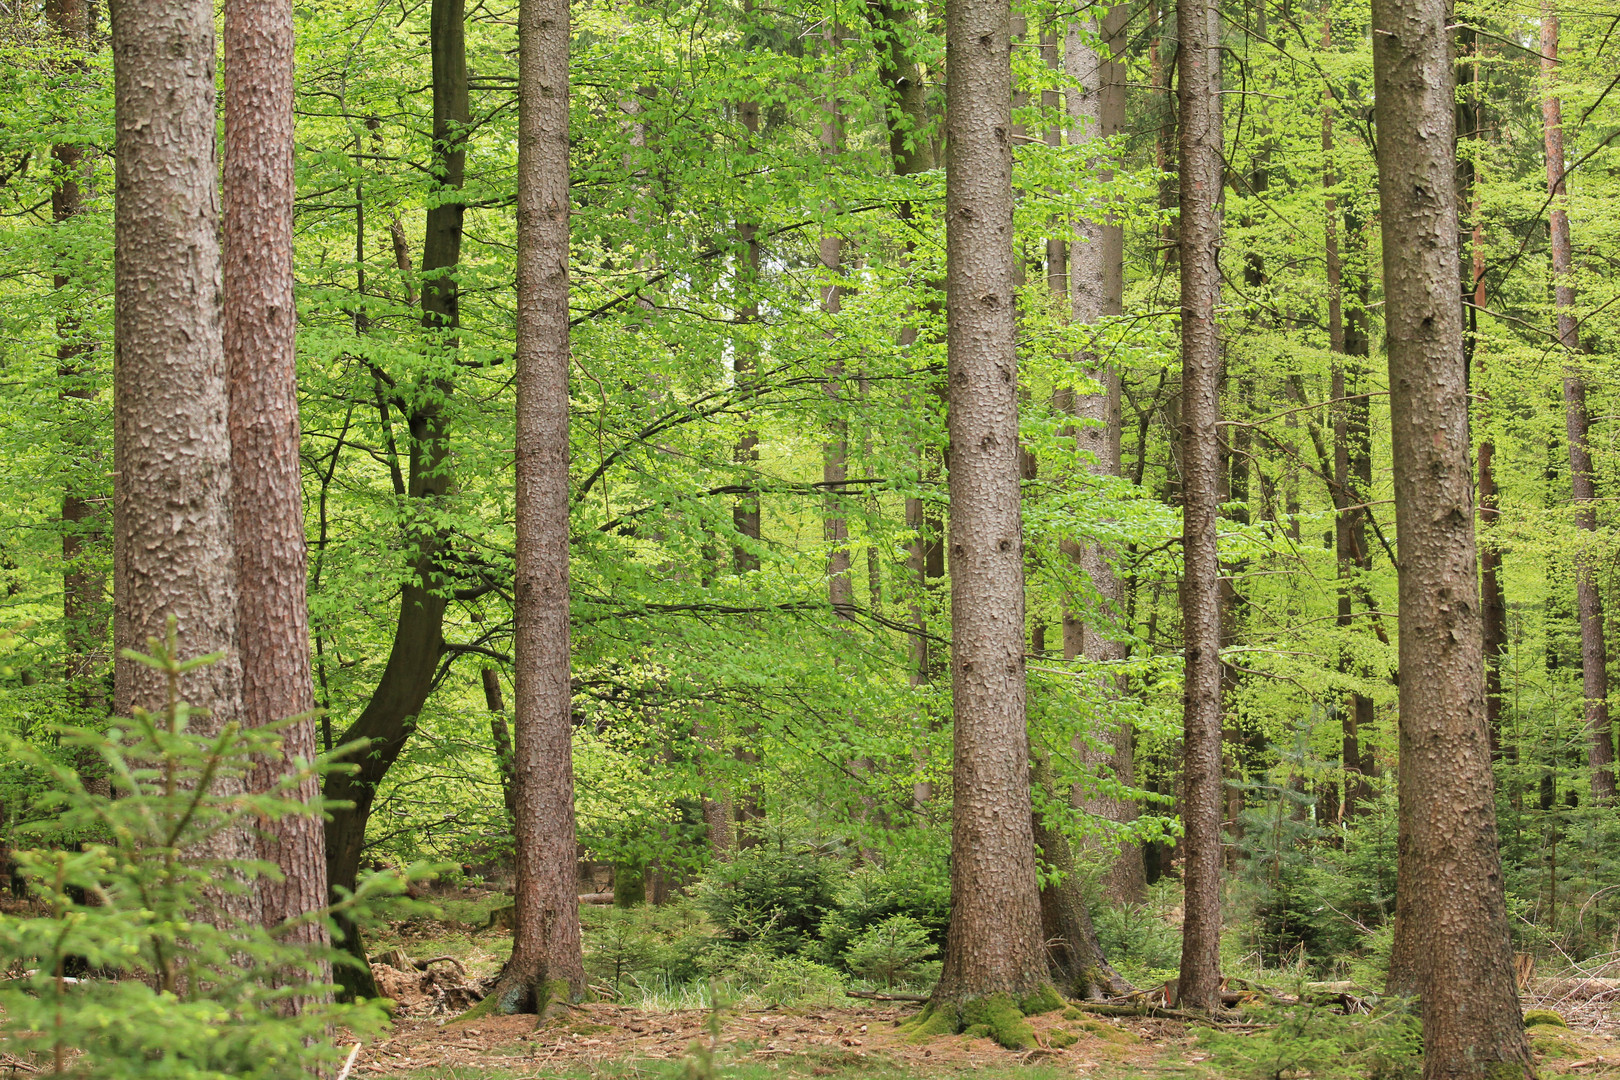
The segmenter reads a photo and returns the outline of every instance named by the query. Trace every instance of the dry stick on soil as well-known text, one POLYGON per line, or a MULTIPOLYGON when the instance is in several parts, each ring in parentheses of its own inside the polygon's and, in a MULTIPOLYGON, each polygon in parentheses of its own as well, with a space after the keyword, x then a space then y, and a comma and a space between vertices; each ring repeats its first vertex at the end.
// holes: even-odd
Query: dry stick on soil
POLYGON ((1219 204, 1222 187, 1219 14, 1213 0, 1179 0, 1180 212, 1183 473, 1185 486, 1183 549, 1185 570, 1182 599, 1185 646, 1184 731, 1185 911, 1178 1002, 1193 1011, 1212 1012, 1219 1006, 1219 953, 1222 791, 1221 757, 1220 574, 1216 539, 1219 502, 1218 390, 1221 364, 1215 305, 1218 286, 1219 204))
POLYGON ((1534 1076, 1519 1007, 1497 841, 1489 740, 1486 723, 1467 399, 1457 275, 1460 255, 1453 153, 1454 87, 1447 0, 1374 0, 1372 10, 1376 112, 1396 517, 1400 537, 1399 620, 1400 707, 1399 852, 1395 937, 1390 974, 1392 990, 1420 994, 1427 1078, 1534 1076))

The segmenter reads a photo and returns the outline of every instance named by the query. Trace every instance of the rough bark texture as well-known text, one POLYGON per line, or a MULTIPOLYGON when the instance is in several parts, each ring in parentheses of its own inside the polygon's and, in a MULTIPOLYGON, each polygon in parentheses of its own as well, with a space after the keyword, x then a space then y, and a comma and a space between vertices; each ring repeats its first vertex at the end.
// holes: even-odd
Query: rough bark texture
POLYGON ((952 835, 952 907, 943 971, 933 999, 957 1002, 1003 991, 1022 996, 1047 982, 1033 840, 1025 716, 1023 568, 1015 326, 1009 7, 998 0, 950 0, 947 6, 947 278, 952 594, 952 684, 954 707, 952 835))
POLYGON ((1210 1012, 1219 1006, 1220 877, 1222 861, 1221 693, 1219 567, 1217 547, 1220 477, 1220 453, 1217 426, 1221 352, 1214 312, 1218 287, 1219 204, 1222 188, 1219 10, 1208 0, 1178 0, 1178 80, 1180 176, 1179 244, 1181 273, 1182 417, 1184 508, 1182 612, 1185 644, 1184 732, 1184 903, 1183 946, 1177 1001, 1185 1009, 1210 1012))
MULTIPOLYGON (((300 467, 300 428, 296 384, 292 233, 294 193, 293 14, 289 0, 228 0, 224 17, 225 85, 224 206, 222 236, 224 316, 223 342, 229 385, 233 514, 239 586, 237 614, 245 722, 256 727, 302 714, 283 734, 283 758, 260 763, 248 781, 255 791, 270 790, 301 761, 312 762, 317 753, 308 627, 306 554, 300 467)), ((323 823, 317 816, 294 816, 260 827, 259 857, 281 867, 283 882, 261 881, 262 919, 271 927, 324 907, 327 895, 323 823)), ((323 922, 311 921, 293 930, 294 940, 320 943, 326 936, 323 922)), ((309 804, 318 796, 318 780, 312 773, 289 795, 309 804)))
MULTIPOLYGON (((367 739, 367 748, 353 758, 360 770, 353 774, 329 774, 325 784, 326 799, 352 802, 351 808, 333 808, 326 829, 328 883, 331 889, 352 889, 356 883, 367 821, 377 785, 406 745, 430 690, 443 651, 442 620, 448 601, 438 563, 448 538, 431 528, 417 527, 406 538, 413 555, 412 576, 402 588, 394 637, 385 670, 363 712, 339 738, 339 745, 367 739)), ((434 106, 434 168, 443 201, 427 210, 423 253, 421 298, 424 332, 436 346, 453 350, 459 319, 459 292, 453 272, 459 262, 464 205, 456 199, 443 197, 462 186, 465 168, 464 143, 469 111, 462 0, 433 0, 429 19, 434 106)), ((450 490, 448 422, 443 401, 453 389, 448 382, 438 381, 424 388, 397 388, 392 398, 406 413, 410 434, 408 475, 401 478, 405 499, 429 508, 450 490)), ((340 968, 336 975, 348 993, 376 996, 368 968, 340 968)), ((344 947, 363 962, 364 952, 357 927, 339 918, 344 947)), ((403 271, 409 264, 402 229, 394 229, 395 253, 403 271)), ((391 398, 380 391, 381 402, 391 398)))
MULTIPOLYGON (((1063 54, 1068 76, 1079 89, 1067 95, 1072 143, 1081 146, 1116 135, 1125 122, 1124 64, 1113 57, 1123 55, 1127 8, 1121 4, 1104 15, 1101 27, 1107 57, 1089 47, 1078 23, 1070 23, 1063 54)), ((1123 312, 1123 227, 1115 221, 1081 219, 1074 226, 1066 285, 1073 321, 1088 326, 1123 312)), ((1065 659, 1124 660, 1128 652, 1113 626, 1125 615, 1124 585, 1103 548, 1063 541, 1063 553, 1079 564, 1104 605, 1091 620, 1066 606, 1063 617, 1063 650, 1065 659)), ((1094 341, 1075 357, 1079 372, 1102 385, 1101 393, 1073 395, 1071 411, 1082 423, 1075 432, 1079 449, 1090 458, 1090 469, 1098 476, 1120 475, 1122 418, 1118 371, 1101 360, 1094 341)), ((1080 760, 1101 771, 1108 770, 1124 784, 1134 785, 1134 731, 1127 725, 1105 732, 1106 749, 1077 738, 1073 748, 1080 760)), ((1115 901, 1140 902, 1147 886, 1140 845, 1123 843, 1104 882, 1103 894, 1115 901)), ((1134 821, 1139 813, 1134 800, 1089 793, 1083 796, 1086 811, 1123 825, 1134 821)), ((1113 176, 1111 167, 1098 171, 1104 184, 1113 176)), ((1104 692, 1116 690, 1111 680, 1104 692)))
MULTIPOLYGON (((100 564, 106 550, 107 521, 91 485, 70 485, 62 499, 63 635, 67 655, 64 671, 73 703, 81 712, 78 723, 94 723, 105 717, 108 702, 101 676, 108 659, 106 578, 100 564)), ((84 339, 80 321, 65 303, 56 321, 59 393, 63 403, 64 441, 82 454, 90 440, 84 403, 94 399, 96 391, 84 364, 93 347, 84 339)), ((51 151, 55 185, 52 191, 52 222, 62 226, 84 213, 83 183, 88 173, 84 146, 58 143, 51 151)), ((85 0, 47 0, 46 15, 52 29, 72 50, 89 48, 89 12, 85 0)), ((63 261, 54 274, 54 287, 63 294, 74 282, 71 268, 63 261)), ((74 73, 86 70, 82 60, 71 64, 74 73)), ((100 773, 92 763, 86 762, 85 773, 100 773)))
MULTIPOLYGON (((118 0, 111 5, 116 121, 114 496, 116 644, 145 650, 149 638, 163 639, 172 617, 182 658, 222 651, 223 659, 185 675, 180 692, 186 701, 209 712, 195 716, 191 731, 211 734, 243 719, 241 672, 236 639, 236 577, 231 525, 228 399, 220 323, 219 211, 215 167, 215 41, 212 5, 194 0, 118 0)), ((120 657, 115 660, 116 708, 125 717, 138 707, 158 712, 165 701, 163 673, 120 657)), ((249 833, 232 830, 209 841, 210 855, 253 859, 256 847, 249 833)), ((226 895, 214 900, 234 917, 254 920, 260 908, 254 895, 226 895)), ((233 781, 214 786, 226 795, 239 785, 233 781)))
POLYGON ((577 876, 571 738, 569 587, 569 363, 569 11, 568 0, 522 0, 519 13, 519 96, 516 385, 516 538, 514 666, 514 835, 515 841, 514 948, 492 995, 497 1012, 544 1011, 548 997, 564 994, 575 1000, 585 991, 576 887, 577 876))
POLYGON ((1421 996, 1426 1078, 1533 1076, 1519 1008, 1497 843, 1488 733, 1486 729, 1466 382, 1458 289, 1458 213, 1453 169, 1454 85, 1445 0, 1373 0, 1372 20, 1395 498, 1399 549, 1400 750, 1397 927, 1390 977, 1395 989, 1416 990, 1421 996))
POLYGON ((1585 535, 1575 554, 1575 572, 1583 674, 1584 714, 1588 740, 1588 763, 1593 800, 1602 803, 1613 802, 1615 795, 1614 743, 1607 703, 1608 686, 1603 604, 1597 574, 1595 477, 1588 436, 1589 421, 1584 374, 1574 361, 1581 349, 1576 318, 1570 228, 1565 204, 1565 162, 1561 116, 1561 98, 1551 89, 1558 78, 1559 20, 1550 0, 1543 0, 1540 36, 1542 75, 1548 87, 1542 102, 1546 171, 1551 201, 1549 220, 1551 256, 1558 338, 1566 357, 1563 390, 1572 490, 1577 529, 1585 535))

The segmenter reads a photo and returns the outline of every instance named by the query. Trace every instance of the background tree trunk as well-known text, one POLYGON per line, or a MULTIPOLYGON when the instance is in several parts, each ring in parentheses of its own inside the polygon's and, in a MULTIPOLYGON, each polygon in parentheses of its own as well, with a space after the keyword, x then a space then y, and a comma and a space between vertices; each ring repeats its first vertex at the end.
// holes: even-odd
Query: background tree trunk
MULTIPOLYGON (((224 25, 225 89, 224 203, 222 237, 224 314, 223 342, 230 397, 231 481, 239 590, 237 614, 245 722, 256 727, 303 714, 283 732, 284 759, 261 762, 248 781, 254 791, 269 791, 301 761, 312 762, 317 754, 306 591, 307 574, 300 462, 300 426, 296 381, 292 231, 294 198, 293 15, 290 0, 227 0, 224 25)), ((323 821, 303 814, 260 826, 259 857, 282 868, 283 882, 260 881, 264 924, 273 927, 324 907, 327 895, 323 821)), ((292 941, 325 942, 324 923, 312 920, 295 928, 292 941)), ((308 805, 318 796, 318 779, 312 773, 289 795, 308 805)))
MULTIPOLYGON (((329 774, 324 785, 327 800, 353 803, 348 808, 332 808, 326 827, 328 888, 352 889, 356 884, 369 813, 378 786, 416 729, 417 718, 431 690, 443 649, 442 622, 448 599, 439 564, 449 538, 442 532, 416 526, 407 540, 416 554, 411 577, 402 588, 395 632, 385 669, 363 712, 339 738, 339 745, 365 739, 368 747, 356 757, 357 773, 329 774)), ((430 44, 434 105, 434 171, 442 200, 427 210, 422 263, 422 325, 432 347, 454 350, 459 322, 459 287, 453 272, 459 264, 465 205, 447 194, 462 187, 465 171, 465 141, 470 119, 462 0, 433 0, 430 12, 430 44)), ((403 498, 430 507, 451 490, 446 399, 454 387, 446 380, 436 380, 413 395, 410 388, 393 386, 380 400, 393 400, 406 410, 410 437, 408 475, 403 498)), ((334 973, 347 994, 376 996, 357 926, 339 917, 344 947, 362 963, 358 968, 341 967, 334 973)), ((403 269, 409 266, 402 230, 395 230, 396 257, 403 269)), ((380 384, 387 386, 384 373, 377 373, 380 384)))
POLYGON ((1010 11, 1004 0, 950 0, 947 6, 947 281, 952 593, 952 684, 954 707, 951 916, 942 976, 933 996, 936 1002, 960 1001, 1002 991, 1023 994, 1047 982, 1034 854, 1025 717, 1023 564, 1015 329, 1011 117, 1010 11))
POLYGON ((1392 988, 1420 993, 1427 1078, 1533 1076, 1519 1007, 1497 842, 1488 733, 1486 729, 1466 377, 1456 280, 1459 263, 1457 200, 1453 173, 1454 85, 1446 0, 1373 0, 1372 21, 1396 519, 1399 536, 1400 798, 1396 941, 1391 973, 1392 988))
POLYGON ((1220 477, 1219 416, 1220 346, 1214 314, 1218 287, 1219 203, 1222 191, 1219 12, 1208 0, 1178 0, 1178 79, 1180 174, 1179 214, 1181 289, 1184 513, 1182 610, 1185 645, 1184 733, 1184 901, 1183 944, 1177 1002, 1183 1008, 1211 1013, 1219 1006, 1220 877, 1222 861, 1221 680, 1220 570, 1217 549, 1220 477))
MULTIPOLYGON (((1065 44, 1065 73, 1081 90, 1068 94, 1071 140, 1082 146, 1110 138, 1122 129, 1125 117, 1125 64, 1115 57, 1123 56, 1128 9, 1121 4, 1109 10, 1100 24, 1107 57, 1088 47, 1077 23, 1070 24, 1065 44)), ((1093 326, 1123 311, 1124 227, 1109 220, 1083 220, 1075 223, 1073 242, 1068 245, 1069 271, 1065 282, 1074 322, 1093 326)), ((1065 659, 1124 660, 1128 651, 1111 624, 1125 617, 1125 587, 1110 562, 1110 554, 1098 547, 1065 540, 1062 550, 1080 565, 1105 606, 1090 623, 1077 612, 1066 609, 1063 618, 1063 649, 1065 659)), ((1071 412, 1086 423, 1076 429, 1077 446, 1090 457, 1094 475, 1116 477, 1120 474, 1122 419, 1118 371, 1102 361, 1095 340, 1075 359, 1082 374, 1102 385, 1101 393, 1073 395, 1071 412)), ((1123 723, 1106 733, 1107 750, 1077 739, 1073 748, 1083 762, 1110 770, 1121 783, 1134 785, 1134 731, 1123 723)), ((1113 901, 1141 902, 1147 883, 1140 845, 1123 842, 1103 883, 1104 896, 1113 901)), ((1120 824, 1134 823, 1139 810, 1132 799, 1076 792, 1088 812, 1120 824)), ((1099 159, 1099 181, 1107 184, 1114 171, 1099 159)), ((1121 691, 1118 680, 1107 680, 1106 693, 1121 691)))
POLYGON ((1575 360, 1581 349, 1575 312, 1571 236, 1565 203, 1565 161, 1561 117, 1561 99, 1552 89, 1558 77, 1559 20, 1550 0, 1543 0, 1540 37, 1542 77, 1548 86, 1542 103, 1546 170, 1551 201, 1549 220, 1551 257, 1558 339, 1565 353, 1564 396, 1566 428, 1577 529, 1586 535, 1576 549, 1575 570, 1583 675, 1583 692, 1591 790, 1595 802, 1610 803, 1615 797, 1614 743, 1608 710, 1607 658, 1602 597, 1597 579, 1596 504, 1595 477, 1589 444, 1585 378, 1575 360))
POLYGON ((569 142, 569 0, 522 0, 519 16, 518 267, 517 352, 514 788, 515 887, 513 951, 492 994, 497 1012, 543 1011, 549 998, 577 999, 585 990, 578 911, 571 726, 569 591, 569 142))

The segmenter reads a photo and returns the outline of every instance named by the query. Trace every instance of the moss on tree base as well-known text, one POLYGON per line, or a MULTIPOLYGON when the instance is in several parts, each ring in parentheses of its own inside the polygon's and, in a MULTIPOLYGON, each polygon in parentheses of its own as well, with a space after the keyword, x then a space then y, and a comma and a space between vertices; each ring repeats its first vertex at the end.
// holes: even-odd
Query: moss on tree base
POLYGON ((1026 1017, 1053 1011, 1063 1007, 1064 1003, 1051 986, 1045 985, 1020 999, 1003 992, 963 1001, 930 1001, 918 1015, 902 1026, 910 1042, 920 1042, 936 1036, 961 1033, 974 1037, 989 1037, 1005 1048, 1019 1050, 1035 1046, 1035 1034, 1026 1017))
POLYGON ((511 1015, 531 1013, 543 1020, 552 1006, 565 1008, 573 993, 566 979, 526 981, 521 980, 503 981, 487 996, 450 1023, 459 1023, 493 1015, 511 1015))

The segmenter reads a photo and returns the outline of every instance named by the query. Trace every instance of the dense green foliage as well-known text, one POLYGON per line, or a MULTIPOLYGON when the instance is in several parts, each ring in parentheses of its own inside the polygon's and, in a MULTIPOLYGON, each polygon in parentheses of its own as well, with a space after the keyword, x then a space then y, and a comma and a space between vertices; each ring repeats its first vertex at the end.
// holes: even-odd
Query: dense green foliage
MULTIPOLYGON (((944 72, 939 3, 901 2, 895 26, 862 3, 621 5, 583 0, 574 6, 572 547, 577 805, 582 844, 599 860, 691 885, 735 964, 792 961, 887 982, 920 978, 944 934, 950 738, 949 681, 914 664, 909 628, 948 638, 948 589, 908 561, 944 520, 943 173, 894 176, 890 141, 900 113, 878 57, 893 33, 923 66, 936 127, 896 137, 937 141, 944 72), (764 845, 712 869, 703 805, 757 806, 764 845), (827 516, 847 520, 855 603, 839 612, 829 604, 827 516), (758 540, 740 532, 733 509, 756 494, 765 517, 758 540), (824 484, 826 446, 847 441, 848 481, 824 484), (836 276, 816 256, 824 233, 845 241, 836 276), (745 225, 758 228, 762 272, 746 273, 745 225), (819 141, 827 109, 838 111, 836 148, 819 141), (832 284, 845 290, 834 314, 819 299, 832 284), (744 124, 742 102, 759 104, 759 131, 744 124)), ((1225 4, 1228 179, 1223 291, 1227 504, 1221 542, 1231 581, 1225 688, 1235 959, 1371 978, 1387 948, 1394 871, 1395 575, 1366 8, 1252 2, 1225 4), (1348 403, 1333 400, 1334 372, 1368 404, 1368 566, 1340 566, 1333 551, 1335 454, 1348 403), (1342 258, 1344 319, 1371 344, 1362 355, 1329 351, 1328 232, 1342 258), (1351 693, 1370 699, 1373 719, 1347 763, 1344 721, 1351 693)), ((429 536, 446 541, 433 584, 451 597, 435 690, 373 810, 368 861, 499 864, 510 841, 480 667, 510 684, 515 106, 514 5, 477 5, 466 21, 472 84, 459 331, 434 336, 420 326, 420 240, 426 208, 445 197, 432 175, 427 6, 300 5, 296 267, 312 634, 327 750, 377 686, 414 553, 429 536), (449 494, 416 499, 404 487, 428 407, 447 418, 449 494)), ((1018 239, 1027 266, 1022 331, 1032 740, 1079 799, 1043 803, 1097 876, 1121 834, 1149 839, 1150 877, 1173 877, 1179 695, 1177 360, 1172 111, 1165 66, 1174 48, 1173 11, 1152 2, 1130 12, 1127 128, 1102 157, 1042 138, 1064 119, 1040 94, 1072 87, 1031 48, 1019 48, 1018 239), (1114 214, 1127 230, 1125 315, 1083 332, 1047 292, 1044 239, 1079 214, 1114 214), (1092 391, 1072 359, 1088 343, 1118 368, 1123 386, 1123 477, 1092 477, 1059 406, 1065 390, 1092 391), (1136 730, 1140 823, 1123 830, 1070 803, 1127 787, 1076 749, 1125 723, 1136 730), (1125 611, 1102 612, 1063 542, 1104 543, 1128 585, 1125 611), (1065 609, 1129 642, 1131 658, 1105 672, 1059 647, 1065 609)), ((1560 381, 1566 364, 1587 374, 1600 492, 1616 475, 1616 155, 1612 9, 1566 6, 1557 90, 1564 100, 1583 355, 1561 356, 1552 339, 1536 23, 1519 9, 1480 0, 1457 10, 1468 221, 1484 242, 1485 310, 1470 309, 1475 443, 1492 442, 1502 515, 1481 534, 1503 560, 1509 643, 1502 669, 1499 810, 1514 923, 1523 948, 1585 959, 1611 951, 1620 916, 1614 820, 1587 797, 1571 554, 1591 542, 1610 609, 1620 606, 1607 509, 1590 542, 1573 527, 1560 381)), ((64 491, 105 504, 110 491, 111 61, 100 31, 87 52, 63 46, 32 6, 0 33, 0 729, 60 769, 77 760, 56 729, 106 713, 63 675, 72 649, 62 614, 64 570, 107 576, 109 517, 63 526, 64 491), (51 221, 57 144, 87 147, 87 213, 51 221), (74 568, 63 564, 64 530, 88 541, 74 568), (62 344, 88 347, 64 375, 62 344)), ((651 939, 594 945, 599 979, 708 977, 681 929, 688 910, 651 939)), ((1150 907, 1108 906, 1097 921, 1116 962, 1142 978, 1175 966, 1157 894, 1150 907)), ((55 814, 37 768, 0 774, 7 831, 55 814)), ((1074 12, 1028 0, 1026 45, 1074 12)))

